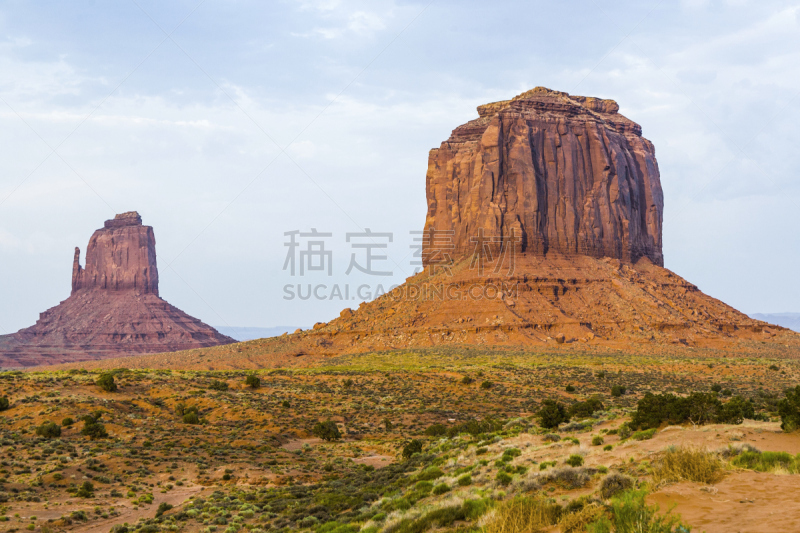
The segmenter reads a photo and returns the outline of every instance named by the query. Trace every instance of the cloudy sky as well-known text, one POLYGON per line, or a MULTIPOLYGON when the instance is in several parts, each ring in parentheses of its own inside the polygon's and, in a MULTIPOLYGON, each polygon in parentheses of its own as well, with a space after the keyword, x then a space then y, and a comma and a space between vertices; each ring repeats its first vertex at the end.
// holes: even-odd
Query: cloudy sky
POLYGON ((412 231, 422 229, 425 212, 424 181, 428 150, 439 145, 457 125, 476 117, 476 105, 507 98, 536 86, 618 100, 623 114, 640 123, 656 147, 666 202, 664 233, 665 265, 709 293, 746 312, 800 311, 800 224, 800 3, 783 1, 713 0, 602 2, 598 0, 558 2, 280 0, 98 1, 0 1, 0 334, 33 324, 39 313, 69 296, 73 247, 84 249, 92 232, 116 213, 137 209, 157 235, 162 297, 214 326, 310 325, 358 302, 288 299, 285 285, 327 285, 320 295, 331 297, 332 285, 368 286, 365 297, 412 274, 412 231), (320 271, 292 277, 284 267, 287 252, 285 232, 312 230, 332 234, 324 239, 332 253, 332 276, 320 271), (347 243, 347 232, 392 232, 386 260, 373 266, 393 274, 382 278, 347 270, 357 237, 347 243))

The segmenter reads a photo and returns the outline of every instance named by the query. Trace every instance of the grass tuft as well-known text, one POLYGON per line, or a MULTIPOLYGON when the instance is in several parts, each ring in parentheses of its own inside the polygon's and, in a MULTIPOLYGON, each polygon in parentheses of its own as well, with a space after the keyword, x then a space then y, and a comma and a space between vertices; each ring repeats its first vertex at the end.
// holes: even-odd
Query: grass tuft
POLYGON ((654 464, 653 469, 653 482, 656 486, 664 483, 684 481, 691 481, 710 484, 720 481, 724 475, 724 465, 717 455, 701 449, 692 447, 668 448, 654 464))

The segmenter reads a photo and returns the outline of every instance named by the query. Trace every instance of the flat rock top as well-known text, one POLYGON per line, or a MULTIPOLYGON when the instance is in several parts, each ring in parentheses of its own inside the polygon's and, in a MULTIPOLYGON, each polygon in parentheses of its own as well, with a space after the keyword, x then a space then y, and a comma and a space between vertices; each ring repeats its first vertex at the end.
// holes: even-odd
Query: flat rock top
POLYGON ((114 219, 105 221, 104 226, 106 228, 112 228, 130 226, 140 226, 143 224, 142 219, 138 212, 134 211, 130 211, 122 214, 117 214, 114 219))

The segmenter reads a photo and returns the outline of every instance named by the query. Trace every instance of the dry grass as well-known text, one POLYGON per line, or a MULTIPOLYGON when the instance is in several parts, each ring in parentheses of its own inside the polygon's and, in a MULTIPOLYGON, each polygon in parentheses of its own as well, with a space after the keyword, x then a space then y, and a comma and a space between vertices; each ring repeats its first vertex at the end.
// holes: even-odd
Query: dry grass
POLYGON ((672 482, 691 481, 709 484, 714 484, 723 478, 725 471, 724 464, 717 455, 700 448, 687 447, 668 448, 654 464, 653 471, 653 482, 656 486, 672 482))
POLYGON ((557 523, 561 514, 561 508, 558 504, 550 503, 540 499, 520 497, 505 502, 496 509, 493 519, 488 523, 485 529, 485 533, 536 533, 544 530, 557 523))
POLYGON ((599 519, 605 512, 603 506, 596 504, 588 504, 579 511, 569 514, 565 514, 559 522, 559 526, 562 533, 582 533, 586 531, 588 525, 599 519))

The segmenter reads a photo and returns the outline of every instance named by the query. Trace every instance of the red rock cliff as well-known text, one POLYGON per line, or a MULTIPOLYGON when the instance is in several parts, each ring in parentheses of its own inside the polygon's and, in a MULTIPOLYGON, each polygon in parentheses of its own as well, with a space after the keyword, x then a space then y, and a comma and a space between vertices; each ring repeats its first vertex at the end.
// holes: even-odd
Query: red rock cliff
POLYGON ((87 248, 85 269, 80 266, 79 259, 80 250, 76 247, 73 265, 72 286, 72 295, 81 289, 134 290, 140 293, 150 293, 158 295, 158 276, 153 227, 142 225, 142 219, 136 211, 117 215, 114 219, 106 221, 103 228, 94 232, 87 248))
POLYGON ((430 152, 426 183, 428 206, 424 259, 427 264, 449 257, 455 260, 473 253, 482 233, 484 245, 499 248, 501 242, 514 245, 517 251, 538 254, 553 252, 614 258, 633 263, 643 256, 663 267, 662 240, 663 197, 653 143, 641 136, 641 127, 618 113, 619 108, 615 101, 575 96, 539 87, 508 100, 478 107, 479 117, 455 129, 449 139, 430 152))

